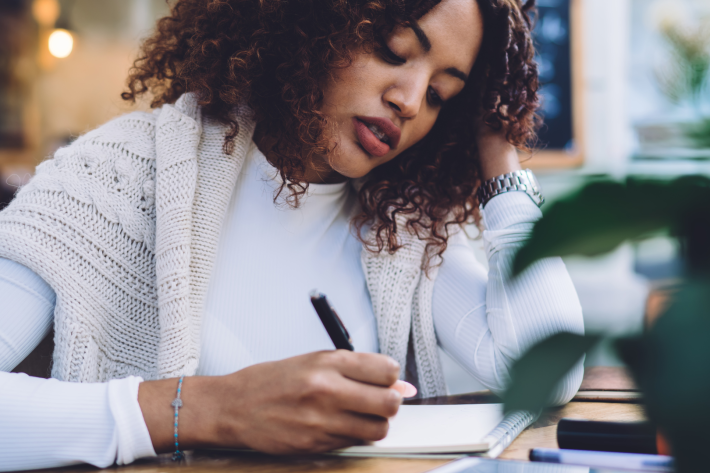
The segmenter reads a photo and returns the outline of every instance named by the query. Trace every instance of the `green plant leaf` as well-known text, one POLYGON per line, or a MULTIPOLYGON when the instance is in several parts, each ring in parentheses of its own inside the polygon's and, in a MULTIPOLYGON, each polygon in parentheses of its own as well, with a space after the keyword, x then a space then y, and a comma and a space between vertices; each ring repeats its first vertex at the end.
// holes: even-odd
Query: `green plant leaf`
POLYGON ((684 132, 692 140, 695 147, 699 149, 706 148, 710 148, 710 119, 706 118, 695 123, 688 124, 684 132))
POLYGON ((685 229, 692 228, 686 223, 697 221, 699 216, 710 221, 710 180, 701 176, 687 176, 672 182, 629 178, 626 182, 601 181, 588 184, 577 192, 554 203, 535 225, 530 238, 517 254, 513 266, 513 276, 518 275, 537 260, 545 257, 574 255, 595 256, 611 251, 627 240, 642 238, 657 232, 664 231, 682 235, 685 229))
POLYGON ((643 391, 648 414, 667 436, 672 446, 679 472, 694 472, 707 471, 706 449, 710 442, 710 335, 710 279, 703 278, 688 281, 675 294, 668 310, 643 337, 618 340, 617 349, 621 357, 630 368, 639 387, 643 391))
POLYGON ((503 397, 505 411, 525 410, 536 412, 548 406, 549 401, 556 385, 572 368, 588 350, 598 343, 601 337, 597 335, 581 335, 564 332, 553 335, 535 345, 520 358, 514 365, 511 371, 511 379, 510 384, 503 397))

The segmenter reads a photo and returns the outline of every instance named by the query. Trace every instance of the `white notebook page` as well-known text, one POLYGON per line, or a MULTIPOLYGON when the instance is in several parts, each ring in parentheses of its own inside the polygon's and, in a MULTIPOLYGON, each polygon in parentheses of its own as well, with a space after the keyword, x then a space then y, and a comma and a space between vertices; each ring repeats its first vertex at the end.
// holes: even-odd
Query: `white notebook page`
POLYGON ((342 450, 343 453, 431 453, 454 452, 484 452, 491 446, 483 439, 495 429, 503 419, 503 404, 468 404, 466 405, 402 405, 394 418, 390 419, 390 427, 387 437, 370 445, 352 447, 342 450))

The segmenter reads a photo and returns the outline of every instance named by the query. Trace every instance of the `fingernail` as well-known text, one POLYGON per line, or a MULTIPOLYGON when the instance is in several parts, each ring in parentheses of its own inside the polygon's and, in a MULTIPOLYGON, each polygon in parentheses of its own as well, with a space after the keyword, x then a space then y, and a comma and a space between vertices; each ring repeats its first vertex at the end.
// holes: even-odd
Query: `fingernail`
POLYGON ((405 390, 403 394, 403 397, 407 398, 415 396, 417 393, 417 388, 413 385, 405 381, 401 381, 403 382, 405 386, 405 390))
POLYGON ((407 398, 415 396, 417 393, 416 387, 405 381, 399 380, 391 387, 400 393, 402 397, 407 398))

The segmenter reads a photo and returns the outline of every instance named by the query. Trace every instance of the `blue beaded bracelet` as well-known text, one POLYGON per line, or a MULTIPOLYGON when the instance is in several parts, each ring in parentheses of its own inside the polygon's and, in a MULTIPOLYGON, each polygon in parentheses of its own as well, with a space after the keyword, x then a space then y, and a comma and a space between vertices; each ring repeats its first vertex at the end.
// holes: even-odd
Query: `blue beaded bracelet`
POLYGON ((177 391, 177 397, 173 400, 171 404, 174 408, 174 431, 175 451, 172 457, 172 461, 179 461, 184 459, 184 453, 179 449, 178 438, 178 411, 183 405, 181 398, 181 390, 184 377, 182 375, 179 379, 177 391))

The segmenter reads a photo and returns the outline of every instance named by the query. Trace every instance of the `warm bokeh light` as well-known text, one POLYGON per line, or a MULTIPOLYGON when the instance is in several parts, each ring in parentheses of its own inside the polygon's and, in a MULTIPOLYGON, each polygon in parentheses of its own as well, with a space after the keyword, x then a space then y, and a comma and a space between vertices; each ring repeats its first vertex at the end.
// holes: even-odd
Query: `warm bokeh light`
POLYGON ((42 26, 50 28, 53 27, 60 14, 60 5, 58 0, 36 0, 33 2, 32 9, 33 15, 37 22, 42 26))
POLYGON ((49 51, 54 57, 61 58, 65 58, 69 56, 73 50, 74 40, 70 32, 63 29, 57 29, 49 36, 49 51))

